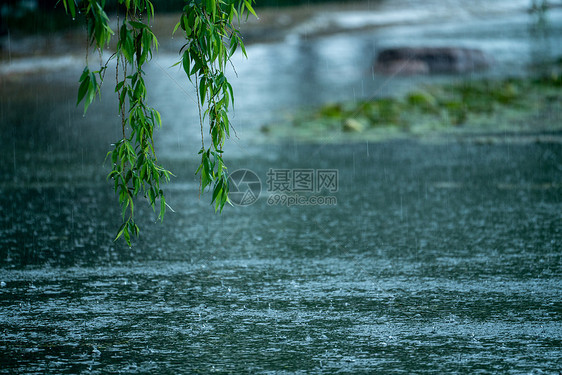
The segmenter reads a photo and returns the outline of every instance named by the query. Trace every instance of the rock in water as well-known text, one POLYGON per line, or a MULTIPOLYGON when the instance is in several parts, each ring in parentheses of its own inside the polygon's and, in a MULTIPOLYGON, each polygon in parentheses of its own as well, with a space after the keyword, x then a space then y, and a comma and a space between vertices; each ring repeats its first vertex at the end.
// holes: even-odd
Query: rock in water
POLYGON ((429 66, 425 62, 418 60, 399 59, 386 62, 381 64, 378 61, 375 67, 377 72, 388 75, 405 75, 426 74, 430 73, 429 66))
POLYGON ((490 66, 490 60, 481 50, 468 48, 456 47, 401 47, 386 49, 380 52, 377 58, 375 66, 376 71, 385 74, 398 74, 402 75, 436 73, 461 73, 484 69, 490 66))

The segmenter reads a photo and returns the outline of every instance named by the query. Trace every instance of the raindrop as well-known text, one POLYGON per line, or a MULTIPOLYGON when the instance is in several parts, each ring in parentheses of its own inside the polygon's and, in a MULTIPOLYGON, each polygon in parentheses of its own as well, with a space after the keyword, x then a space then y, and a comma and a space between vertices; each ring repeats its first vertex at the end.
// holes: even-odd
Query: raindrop
POLYGON ((16 169, 17 169, 16 162, 16 147, 15 142, 14 140, 13 147, 13 159, 14 171, 14 175, 15 177, 16 169))
POLYGON ((11 65, 11 36, 9 28, 8 30, 8 60, 8 64, 11 65))
POLYGON ((400 217, 402 221, 404 220, 403 213, 403 198, 401 194, 400 197, 400 217))
POLYGON ((6 282, 2 281, 0 283, 0 287, 2 287, 2 288, 6 287, 7 283, 6 285, 6 282))
POLYGON ((355 178, 356 175, 356 162, 355 153, 353 153, 353 174, 355 178))

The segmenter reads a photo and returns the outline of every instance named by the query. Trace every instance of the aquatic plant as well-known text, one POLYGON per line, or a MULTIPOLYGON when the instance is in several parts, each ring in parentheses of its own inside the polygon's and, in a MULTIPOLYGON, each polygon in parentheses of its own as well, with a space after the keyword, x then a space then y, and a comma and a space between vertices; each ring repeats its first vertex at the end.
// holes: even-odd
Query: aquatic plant
POLYGON ((280 135, 312 140, 317 140, 319 135, 323 135, 330 139, 340 140, 347 139, 354 140, 380 136, 380 131, 391 131, 393 135, 400 131, 412 133, 451 128, 482 131, 500 121, 515 127, 514 121, 532 123, 531 117, 536 117, 539 112, 550 112, 553 104, 561 100, 560 88, 562 84, 562 63, 556 62, 550 66, 549 74, 526 78, 506 78, 499 80, 486 79, 466 80, 456 83, 423 85, 400 97, 385 97, 368 99, 351 102, 329 103, 315 109, 300 112, 293 116, 290 127, 282 124, 266 125, 261 129, 270 136, 280 135))

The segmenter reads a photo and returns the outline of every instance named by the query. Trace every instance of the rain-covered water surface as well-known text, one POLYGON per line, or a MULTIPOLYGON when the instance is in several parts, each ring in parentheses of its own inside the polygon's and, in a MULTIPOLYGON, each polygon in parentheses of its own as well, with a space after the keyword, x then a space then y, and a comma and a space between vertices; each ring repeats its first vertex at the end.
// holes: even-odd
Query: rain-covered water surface
MULTIPOLYGON (((436 141, 407 140, 342 144, 254 143, 258 127, 290 110, 330 101, 382 95, 416 83, 412 77, 387 82, 369 69, 379 44, 403 44, 407 26, 395 26, 307 39, 305 34, 290 34, 283 42, 249 45, 249 60, 237 60, 235 125, 240 134, 226 151, 229 169, 250 168, 262 181, 262 196, 251 207, 227 207, 222 215, 214 215, 207 193, 200 199, 195 175, 199 130, 190 86, 171 65, 174 57, 164 53, 149 68, 152 103, 162 111, 164 123, 157 140, 163 163, 177 175, 167 187, 167 200, 174 209, 160 225, 150 208, 137 204, 142 233, 132 248, 111 241, 119 224, 119 208, 102 162, 111 142, 119 138, 119 122, 110 87, 104 94, 104 100, 91 108, 85 118, 75 106, 76 79, 81 67, 29 76, 15 74, 1 80, 0 221, 0 373, 148 373, 335 373, 559 373, 562 369, 562 145, 555 141, 560 134, 501 132, 483 143, 480 136, 441 137, 436 141), (276 205, 268 188, 268 170, 337 170, 338 191, 323 190, 314 195, 337 199, 329 205, 276 205)), ((466 23, 441 33, 424 22, 410 43, 476 41, 484 26, 469 32, 464 25, 486 21, 466 14, 466 23)), ((514 2, 497 2, 506 16, 506 45, 529 45, 525 14, 514 2)), ((497 52, 495 59, 518 70, 527 62, 497 52)), ((493 39, 481 41, 483 49, 494 48, 493 39)), ((340 20, 359 23, 357 14, 340 20)), ((499 64, 489 74, 502 74, 499 64)), ((556 7, 550 15, 561 17, 556 7)))
POLYGON ((220 217, 212 215, 206 203, 197 204, 196 184, 173 183, 167 193, 177 213, 167 217, 165 225, 145 226, 142 239, 130 250, 110 245, 106 210, 113 211, 111 194, 102 188, 86 189, 65 187, 20 189, 21 198, 11 190, 2 192, 3 212, 15 211, 23 204, 30 208, 2 222, 4 271, 0 272, 5 285, 0 289, 3 367, 6 371, 31 372, 122 371, 217 372, 390 372, 478 372, 555 373, 561 366, 562 322, 561 318, 560 189, 559 180, 562 149, 559 144, 532 144, 492 146, 468 144, 430 145, 400 142, 370 145, 326 146, 296 146, 288 152, 282 148, 271 150, 276 157, 252 163, 255 170, 262 177, 267 166, 338 168, 341 172, 337 206, 284 207, 269 206, 262 200, 247 208, 230 208, 220 217), (48 264, 14 270, 8 266, 24 262, 48 264))

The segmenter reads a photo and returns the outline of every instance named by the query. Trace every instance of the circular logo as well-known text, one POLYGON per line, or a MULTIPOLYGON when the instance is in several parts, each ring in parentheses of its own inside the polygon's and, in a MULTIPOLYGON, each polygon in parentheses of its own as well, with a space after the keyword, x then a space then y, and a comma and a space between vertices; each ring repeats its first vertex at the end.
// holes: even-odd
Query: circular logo
POLYGON ((260 196, 261 190, 261 181, 257 175, 253 171, 245 169, 240 169, 231 173, 228 180, 229 184, 229 199, 233 204, 241 206, 247 206, 256 202, 260 196))

